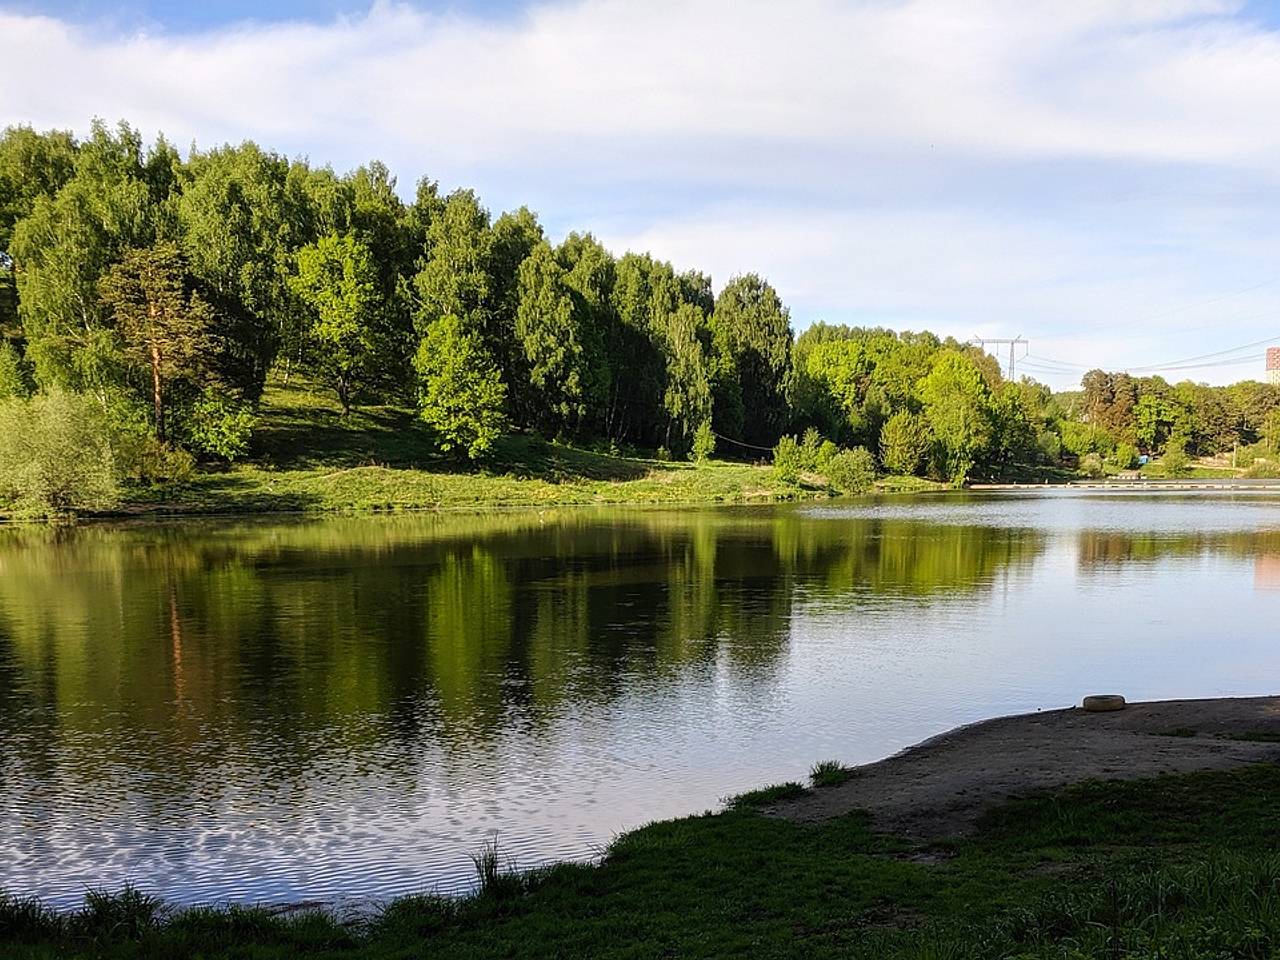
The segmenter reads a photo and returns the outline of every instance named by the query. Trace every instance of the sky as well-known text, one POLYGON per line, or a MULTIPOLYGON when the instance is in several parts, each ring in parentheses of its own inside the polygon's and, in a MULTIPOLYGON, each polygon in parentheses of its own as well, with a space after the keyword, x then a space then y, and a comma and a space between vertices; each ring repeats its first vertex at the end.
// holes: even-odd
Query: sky
POLYGON ((1019 369, 1059 389, 1072 387, 1086 368, 1099 367, 1221 383, 1262 376, 1264 348, 1280 339, 1280 3, 1215 0, 866 0, 601 0, 398 2, 266 0, 213 3, 0 0, 0 123, 87 130, 91 118, 127 119, 145 133, 205 147, 245 139, 343 171, 375 157, 390 165, 407 197, 420 176, 476 189, 493 214, 525 204, 537 211, 553 237, 590 230, 615 251, 638 250, 711 273, 718 287, 736 273, 759 272, 778 288, 799 331, 815 320, 1031 341, 1019 369))

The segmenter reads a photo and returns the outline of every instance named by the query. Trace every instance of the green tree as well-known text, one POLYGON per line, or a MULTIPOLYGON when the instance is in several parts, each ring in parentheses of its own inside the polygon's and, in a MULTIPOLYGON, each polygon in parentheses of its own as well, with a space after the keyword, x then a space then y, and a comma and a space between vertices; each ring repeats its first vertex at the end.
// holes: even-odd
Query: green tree
POLYGON ((691 457, 695 462, 704 463, 708 461, 715 450, 716 444, 716 439, 709 420, 704 418, 695 431, 691 451, 691 457))
POLYGON ((970 357, 953 350, 943 350, 935 358, 930 373, 919 382, 918 391, 926 419, 936 442, 940 473, 955 483, 963 483, 974 464, 976 454, 987 442, 989 431, 989 390, 980 370, 970 357))
POLYGON ((709 421, 712 413, 712 394, 704 338, 707 328, 704 313, 700 307, 692 303, 682 303, 667 319, 664 343, 666 358, 666 381, 663 398, 663 407, 667 417, 665 445, 669 448, 687 449, 696 429, 709 421))
POLYGON ((1191 471, 1191 462, 1185 450, 1183 442, 1177 439, 1168 441, 1160 461, 1166 476, 1172 478, 1181 478, 1189 475, 1191 471))
POLYGON ((717 298, 712 322, 714 343, 720 358, 716 404, 721 421, 739 404, 745 415, 742 425, 744 441, 759 446, 772 446, 788 421, 792 376, 791 358, 792 336, 788 313, 774 289, 756 274, 748 274, 731 278, 717 298))
POLYGON ((15 224, 9 250, 15 263, 20 316, 29 359, 33 361, 38 382, 100 391, 119 380, 121 366, 110 322, 99 295, 98 281, 125 248, 148 246, 154 240, 165 197, 156 193, 149 171, 152 165, 136 132, 123 123, 114 132, 96 122, 89 137, 75 152, 73 176, 54 194, 35 195, 28 215, 15 224))
POLYGON ((295 176, 287 159, 250 143, 193 153, 182 171, 180 199, 177 204, 182 248, 189 266, 216 312, 218 341, 223 347, 214 359, 219 374, 255 402, 283 345, 296 339, 300 313, 287 285, 295 251, 311 240, 310 206, 304 179, 295 176))
POLYGON ((436 431, 443 451, 460 451, 473 460, 483 457, 506 428, 505 406, 506 390, 498 371, 478 334, 472 333, 453 315, 445 315, 428 326, 415 360, 420 389, 420 416, 436 431))
POLYGON ((538 244, 520 267, 516 333, 522 346, 531 384, 535 390, 543 424, 549 428, 577 430, 590 410, 601 403, 607 375, 603 359, 603 346, 596 331, 575 308, 575 301, 566 282, 565 270, 557 261, 551 247, 544 242, 538 244))
POLYGON ((460 190, 450 195, 428 226, 425 241, 425 258, 413 281, 418 300, 415 321, 420 335, 443 316, 453 316, 467 332, 481 336, 491 352, 490 335, 493 237, 488 214, 472 191, 460 190))
POLYGON ((10 126, 0 136, 0 252, 8 251, 14 225, 32 213, 36 199, 40 197, 52 198, 74 174, 77 144, 69 131, 37 132, 28 126, 10 126))
POLYGON ((1266 414, 1262 421, 1259 434, 1273 453, 1280 453, 1280 407, 1266 414))
POLYGON ((927 424, 922 418, 905 410, 900 410, 889 418, 883 426, 880 436, 881 461, 887 471, 893 474, 908 476, 917 474, 921 468, 932 441, 927 424))
POLYGON ((379 277, 372 253, 364 243, 351 234, 339 235, 330 233, 300 250, 296 258, 296 271, 290 278, 290 288, 308 308, 310 316, 306 331, 308 354, 319 377, 334 390, 345 414, 350 412, 354 393, 374 380, 387 360, 387 336, 382 327, 386 302, 378 293, 379 277))
POLYGON ((152 247, 127 251, 120 262, 111 268, 100 282, 101 297, 111 314, 124 347, 125 356, 149 369, 155 433, 160 442, 166 441, 166 400, 168 383, 177 377, 198 378, 211 344, 212 310, 199 294, 189 289, 183 258, 173 243, 162 243, 152 247))

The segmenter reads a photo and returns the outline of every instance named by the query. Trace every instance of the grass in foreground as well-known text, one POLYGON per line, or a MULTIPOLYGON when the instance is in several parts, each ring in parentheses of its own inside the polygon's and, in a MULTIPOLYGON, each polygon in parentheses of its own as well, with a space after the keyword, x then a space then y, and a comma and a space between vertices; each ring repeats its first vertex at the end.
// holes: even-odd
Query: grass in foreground
POLYGON ((194 910, 164 916, 145 897, 128 892, 117 908, 100 901, 74 917, 59 917, 28 901, 0 902, 0 955, 16 957, 491 958, 804 957, 1005 958, 1264 958, 1280 956, 1280 766, 1262 765, 1235 770, 1130 783, 1095 783, 1008 804, 987 816, 976 835, 919 850, 901 839, 874 834, 862 816, 851 815, 821 824, 796 824, 762 815, 757 804, 803 789, 794 784, 740 798, 724 812, 653 824, 617 839, 601 866, 565 865, 519 875, 503 872, 495 849, 478 859, 489 880, 477 896, 463 901, 421 896, 399 900, 365 924, 344 926, 319 913, 277 917, 256 909, 194 910))
MULTIPOLYGON (((391 407, 358 408, 346 417, 325 398, 296 387, 276 383, 265 394, 250 459, 224 470, 199 473, 186 483, 132 490, 125 508, 130 513, 186 514, 291 511, 392 511, 405 509, 623 503, 760 502, 823 498, 832 495, 826 487, 782 482, 767 466, 719 461, 700 464, 661 461, 588 450, 519 435, 503 438, 485 464, 472 468, 439 455, 427 428, 409 411, 391 407)), ((883 492, 912 492, 941 486, 918 478, 885 478, 883 492)))

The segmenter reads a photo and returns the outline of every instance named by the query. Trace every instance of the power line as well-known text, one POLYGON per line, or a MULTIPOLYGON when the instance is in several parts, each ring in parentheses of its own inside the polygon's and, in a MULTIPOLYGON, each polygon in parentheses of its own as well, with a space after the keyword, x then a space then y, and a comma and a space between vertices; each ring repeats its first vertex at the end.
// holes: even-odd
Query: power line
POLYGON ((1260 346, 1280 341, 1280 336, 1267 338, 1237 347, 1182 359, 1163 364, 1153 365, 1145 365, 1127 368, 1131 370, 1150 370, 1167 369, 1178 364, 1191 363, 1223 356, 1260 346))
POLYGON ((713 435, 719 439, 746 448, 772 453, 774 448, 751 444, 722 435, 712 430, 713 435))

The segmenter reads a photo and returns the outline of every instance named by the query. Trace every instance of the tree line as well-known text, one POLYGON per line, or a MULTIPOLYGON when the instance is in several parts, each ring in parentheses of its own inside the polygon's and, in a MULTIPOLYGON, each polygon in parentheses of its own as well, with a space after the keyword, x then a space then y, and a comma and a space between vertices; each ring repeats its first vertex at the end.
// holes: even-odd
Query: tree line
POLYGON ((1082 398, 1057 398, 1035 381, 1008 382, 993 359, 975 347, 932 335, 814 323, 797 339, 777 290, 752 272, 732 277, 715 293, 710 276, 639 253, 613 254, 589 233, 574 232, 554 243, 527 207, 492 217, 471 189, 444 193, 426 177, 405 201, 389 169, 375 161, 344 175, 246 143, 180 152, 162 137, 148 147, 131 126, 95 123, 87 137, 13 126, 0 137, 0 396, 32 397, 57 432, 73 421, 108 423, 132 437, 133 472, 163 475, 179 454, 230 460, 247 452, 256 409, 269 377, 296 378, 332 395, 345 412, 364 404, 413 405, 443 451, 482 460, 509 430, 701 459, 712 453, 756 458, 778 446, 798 472, 832 460, 822 443, 865 450, 870 458, 844 466, 953 480, 1089 456, 1121 460, 1129 447, 1160 451, 1173 439, 1195 453, 1261 435, 1277 402, 1275 388, 1258 384, 1232 391, 1091 372, 1082 398))

